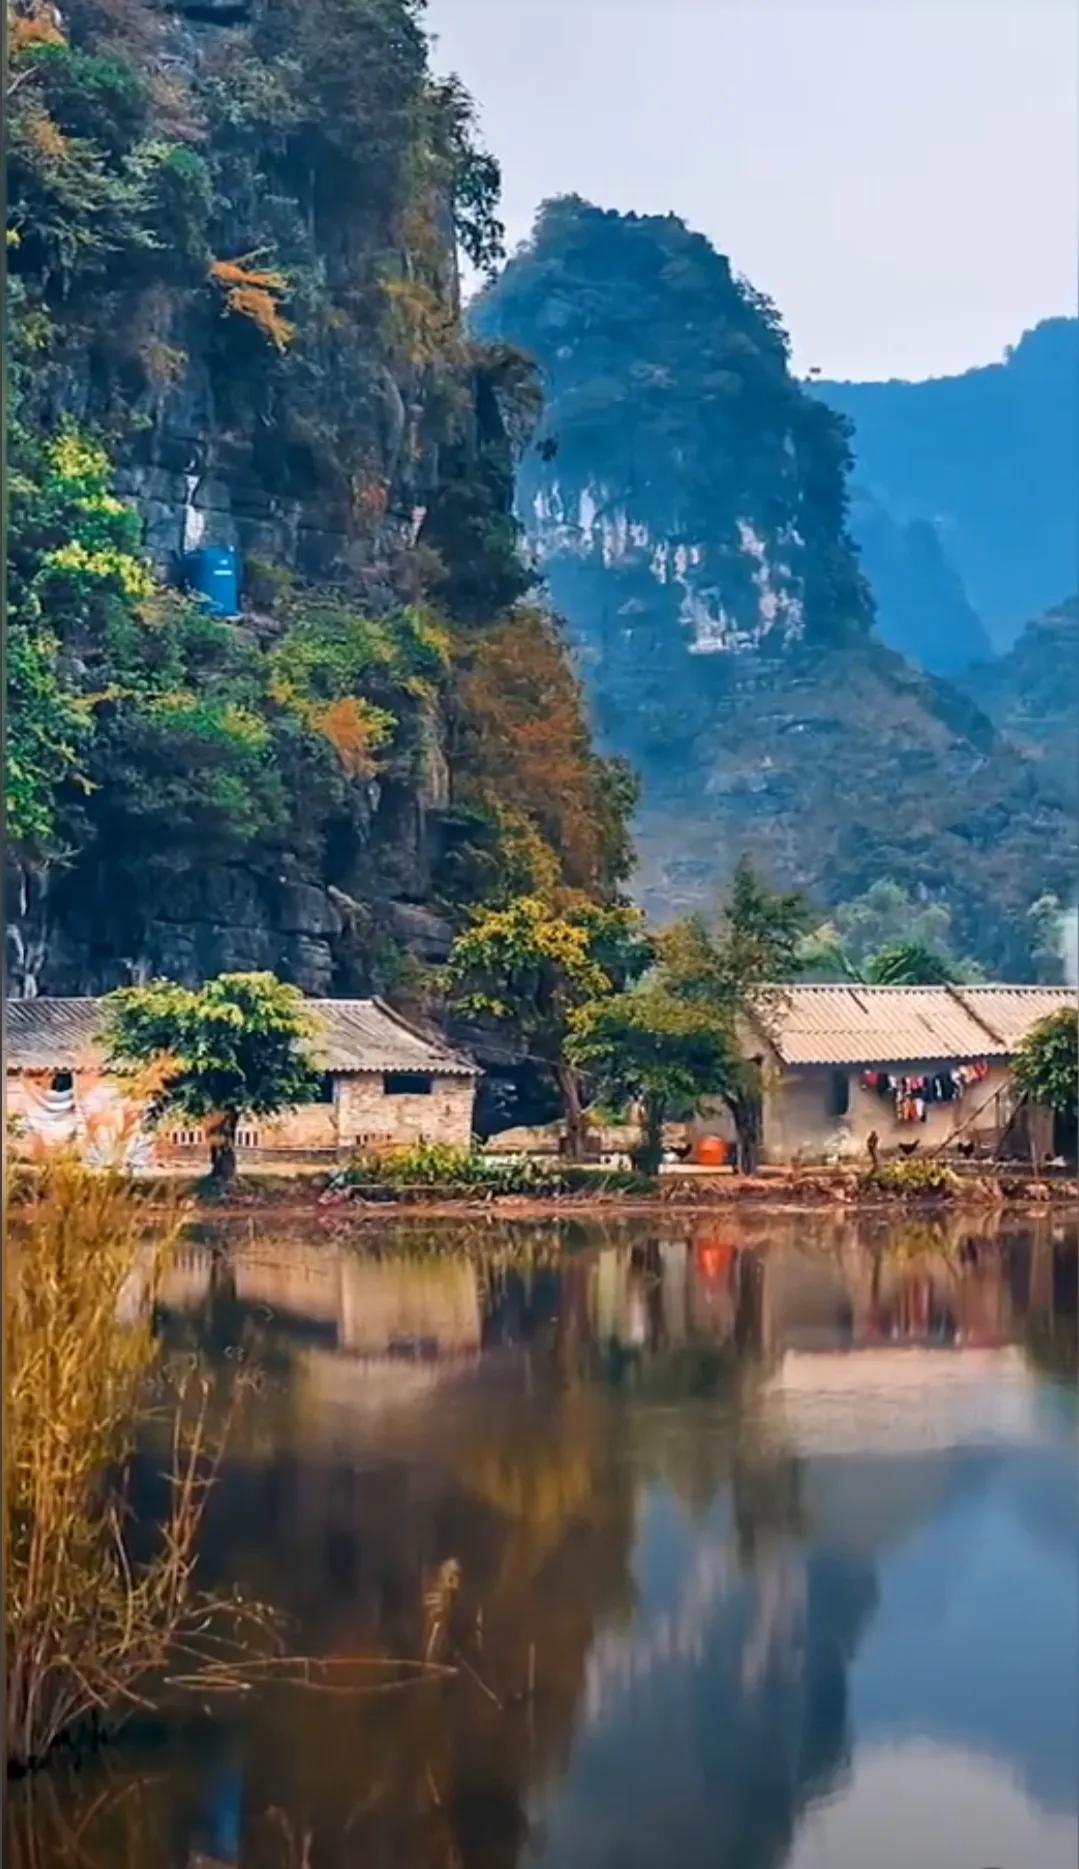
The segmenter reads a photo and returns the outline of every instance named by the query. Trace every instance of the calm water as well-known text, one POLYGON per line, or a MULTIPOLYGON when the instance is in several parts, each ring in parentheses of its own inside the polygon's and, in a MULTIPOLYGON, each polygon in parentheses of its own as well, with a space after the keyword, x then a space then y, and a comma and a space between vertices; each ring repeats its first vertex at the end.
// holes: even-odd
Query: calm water
POLYGON ((323 1656, 444 1657, 458 1674, 360 1697, 278 1685, 205 1705, 189 1699, 75 1776, 45 1773, 9 1798, 8 1859, 20 1869, 212 1869, 525 1869, 1074 1869, 1076 1858, 1076 1231, 1057 1222, 991 1230, 862 1227, 783 1218, 746 1227, 415 1228, 295 1239, 249 1230, 192 1243, 171 1281, 161 1322, 178 1354, 209 1357, 227 1385, 252 1365, 206 1535, 205 1580, 237 1581, 287 1614, 289 1650, 323 1656))

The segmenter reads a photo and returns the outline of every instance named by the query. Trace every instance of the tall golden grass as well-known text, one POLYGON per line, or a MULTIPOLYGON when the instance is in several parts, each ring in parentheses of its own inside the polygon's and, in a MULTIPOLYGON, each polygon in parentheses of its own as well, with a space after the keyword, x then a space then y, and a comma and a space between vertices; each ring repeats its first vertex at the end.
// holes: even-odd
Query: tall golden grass
POLYGON ((143 1705, 169 1659, 206 1635, 230 1604, 209 1600, 194 1584, 195 1546, 217 1457, 208 1430, 208 1391, 197 1377, 171 1387, 152 1327, 152 1291, 172 1252, 184 1219, 180 1206, 150 1215, 147 1204, 119 1173, 92 1173, 70 1158, 52 1158, 8 1196, 4 1317, 6 1404, 3 1427, 6 1684, 6 1742, 9 1770, 38 1764, 59 1741, 89 1727, 106 1728, 143 1705), (129 1484, 135 1440, 157 1410, 167 1416, 170 1448, 168 1507, 153 1527, 139 1526, 141 1556, 133 1555, 129 1484))

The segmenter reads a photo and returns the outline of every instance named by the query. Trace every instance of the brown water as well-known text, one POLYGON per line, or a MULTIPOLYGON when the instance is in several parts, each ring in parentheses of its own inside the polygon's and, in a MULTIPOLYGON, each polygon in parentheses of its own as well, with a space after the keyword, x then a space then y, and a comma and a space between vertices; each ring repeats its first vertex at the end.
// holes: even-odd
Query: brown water
POLYGON ((170 1283, 161 1322, 178 1352, 211 1360, 225 1378, 253 1366, 206 1533, 205 1581, 236 1581, 287 1613, 289 1648, 321 1656, 443 1657, 458 1673, 359 1698, 281 1685, 213 1704, 187 1700, 75 1774, 49 1770, 8 1796, 8 1860, 19 1869, 192 1869, 227 1863, 265 1869, 1065 1869, 1076 1863, 1076 1228, 1068 1222, 933 1229, 778 1218, 743 1224, 652 1222, 619 1228, 406 1226, 287 1239, 252 1228, 191 1243, 170 1283))

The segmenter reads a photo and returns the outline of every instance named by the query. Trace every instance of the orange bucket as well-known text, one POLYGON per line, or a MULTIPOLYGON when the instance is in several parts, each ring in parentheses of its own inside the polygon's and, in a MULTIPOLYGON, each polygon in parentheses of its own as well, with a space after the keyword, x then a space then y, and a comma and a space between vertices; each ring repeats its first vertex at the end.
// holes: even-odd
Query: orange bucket
POLYGON ((704 1167, 725 1167, 731 1159, 731 1144, 723 1138, 712 1136, 704 1136, 699 1139, 694 1152, 697 1165, 704 1167))

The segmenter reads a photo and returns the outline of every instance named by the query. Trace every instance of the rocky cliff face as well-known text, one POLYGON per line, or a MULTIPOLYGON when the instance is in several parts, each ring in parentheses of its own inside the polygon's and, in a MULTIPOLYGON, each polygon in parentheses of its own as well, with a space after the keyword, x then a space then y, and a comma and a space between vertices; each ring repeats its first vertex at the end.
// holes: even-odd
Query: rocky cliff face
POLYGON ((27 599, 22 611, 35 653, 59 618, 58 679, 96 723, 84 770, 57 793, 51 832, 17 842, 9 891, 9 992, 84 993, 157 972, 192 981, 222 969, 270 967, 313 993, 386 986, 406 954, 429 960, 446 950, 455 909, 436 879, 447 850, 462 838, 449 737, 459 715, 454 673, 469 632, 504 619, 527 586, 512 512, 514 464, 538 404, 531 370, 504 348, 473 343, 460 327, 457 248, 482 261, 497 247, 497 169, 472 138, 470 104, 458 85, 433 80, 415 8, 406 0, 182 0, 72 0, 61 15, 36 0, 19 0, 13 53, 21 71, 10 155, 20 458, 54 463, 28 472, 27 599), (143 547, 166 587, 181 583, 185 554, 202 547, 235 547, 243 570, 243 614, 207 652, 184 622, 175 679, 145 673, 154 653, 148 621, 84 554, 79 598, 90 621, 76 642, 46 554, 31 555, 48 501, 88 502, 55 468, 55 438, 75 431, 105 440, 118 494, 139 516, 143 547), (122 631, 136 637, 139 691, 121 687, 122 631), (181 705, 200 731, 162 743, 161 718, 181 705), (271 798, 255 829, 243 829, 253 787, 271 798), (326 726, 332 707, 358 699, 365 712, 326 726), (347 676, 362 637, 371 681, 347 676), (357 720, 381 746, 376 759, 357 741, 357 720), (209 716, 226 683, 231 721, 209 716), (228 765, 244 731, 250 759, 228 765))
POLYGON ((970 703, 884 647, 872 628, 872 604, 847 527, 848 438, 843 423, 792 379, 779 317, 706 243, 676 220, 621 216, 569 199, 543 210, 531 245, 515 257, 475 311, 478 332, 531 349, 542 367, 548 396, 543 426, 518 475, 519 510, 556 605, 567 619, 605 748, 628 756, 642 772, 639 892, 656 915, 706 905, 743 852, 829 907, 885 875, 951 908, 961 942, 994 969, 1019 975, 1028 967, 1026 907, 1068 861, 1072 832, 1060 804, 1040 788, 1037 774, 970 703))

